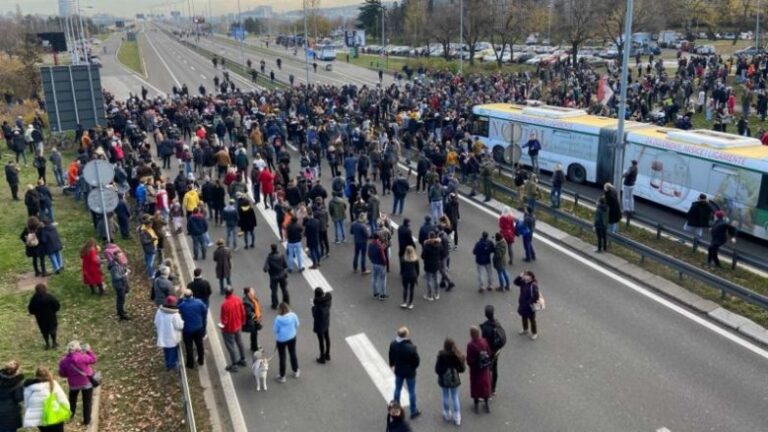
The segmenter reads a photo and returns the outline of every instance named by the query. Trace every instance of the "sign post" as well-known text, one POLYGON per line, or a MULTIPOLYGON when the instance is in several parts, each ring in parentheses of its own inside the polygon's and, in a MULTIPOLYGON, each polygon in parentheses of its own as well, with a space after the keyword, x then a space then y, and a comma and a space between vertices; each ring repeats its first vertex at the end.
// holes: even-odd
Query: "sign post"
POLYGON ((90 192, 88 196, 88 204, 90 209, 97 213, 101 213, 104 221, 107 243, 111 242, 111 236, 109 222, 107 214, 115 209, 118 203, 117 192, 103 188, 114 180, 114 167, 107 161, 97 159, 87 163, 83 169, 83 177, 89 185, 97 188, 90 192))

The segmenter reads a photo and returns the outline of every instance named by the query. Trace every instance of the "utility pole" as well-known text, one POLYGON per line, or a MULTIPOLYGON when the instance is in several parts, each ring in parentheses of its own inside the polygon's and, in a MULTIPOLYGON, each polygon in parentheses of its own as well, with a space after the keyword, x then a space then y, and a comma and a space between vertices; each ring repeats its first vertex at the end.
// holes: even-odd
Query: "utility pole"
POLYGON ((757 0, 756 24, 755 37, 754 36, 755 43, 755 47, 758 51, 760 48, 759 40, 760 38, 760 0, 757 0))
POLYGON ((628 79, 628 67, 630 50, 628 47, 631 43, 632 38, 633 0, 627 0, 627 7, 624 40, 620 86, 620 95, 617 132, 616 135, 614 169, 614 177, 613 185, 619 190, 623 172, 624 154, 626 143, 624 132, 624 128, 626 113, 626 106, 628 79))
POLYGON ((309 51, 308 36, 307 13, 307 0, 303 0, 304 14, 304 50, 306 78, 306 82, 307 92, 309 91, 310 80, 309 69, 309 51))
POLYGON ((240 0, 237 0, 238 14, 238 25, 239 29, 235 34, 240 36, 239 39, 240 39, 239 48, 241 60, 241 66, 244 72, 246 70, 246 66, 245 61, 243 45, 244 44, 245 32, 244 24, 242 20, 240 2, 240 0))
POLYGON ((463 74, 463 30, 464 8, 464 0, 460 0, 460 32, 459 55, 459 74, 463 74))

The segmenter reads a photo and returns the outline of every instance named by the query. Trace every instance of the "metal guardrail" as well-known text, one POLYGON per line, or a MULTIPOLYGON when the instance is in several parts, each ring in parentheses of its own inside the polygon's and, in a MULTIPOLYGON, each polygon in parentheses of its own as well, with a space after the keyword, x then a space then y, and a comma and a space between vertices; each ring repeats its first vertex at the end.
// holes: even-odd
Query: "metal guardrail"
POLYGON ((179 365, 178 371, 182 389, 182 403, 187 425, 187 430, 190 432, 197 432, 196 423, 188 379, 185 362, 185 354, 180 343, 178 347, 179 365))
MULTIPOLYGON (((686 275, 721 291, 721 298, 728 294, 747 302, 768 310, 768 297, 754 292, 748 289, 681 260, 669 256, 649 246, 615 233, 607 233, 610 241, 623 246, 640 255, 641 259, 649 258, 676 271, 681 279, 686 275)), ((537 205, 536 209, 545 211, 556 219, 561 219, 583 230, 593 231, 593 223, 573 215, 545 205, 537 205)), ((507 195, 516 196, 516 192, 509 187, 493 182, 494 190, 507 195)))
MULTIPOLYGON (((693 235, 676 227, 663 224, 657 220, 641 215, 636 212, 633 214, 624 214, 625 220, 625 226, 630 227, 632 220, 636 221, 645 226, 655 229, 657 239, 661 239, 662 235, 667 235, 675 238, 681 242, 687 243, 692 245, 692 252, 696 252, 699 247, 708 248, 711 243, 707 240, 697 238, 693 235)), ((768 273, 768 260, 764 259, 739 251, 737 247, 733 246, 723 245, 720 250, 722 254, 729 257, 731 262, 731 269, 735 270, 739 263, 743 263, 753 268, 763 272, 768 273)), ((562 195, 571 198, 577 207, 580 202, 588 202, 591 206, 596 207, 597 203, 595 199, 581 195, 580 193, 563 188, 562 195)), ((513 173, 510 168, 503 166, 499 166, 499 176, 502 171, 511 174, 513 173)), ((551 189, 551 183, 544 181, 540 178, 539 184, 551 189)), ((512 192, 516 195, 516 191, 512 192)))

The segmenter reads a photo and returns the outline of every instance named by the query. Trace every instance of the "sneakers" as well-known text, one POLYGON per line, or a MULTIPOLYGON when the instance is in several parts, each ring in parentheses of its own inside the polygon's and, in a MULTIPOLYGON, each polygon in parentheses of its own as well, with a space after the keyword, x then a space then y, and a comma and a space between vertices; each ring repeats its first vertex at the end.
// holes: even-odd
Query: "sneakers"
POLYGON ((528 334, 528 330, 523 330, 519 332, 519 335, 524 335, 528 334))
POLYGON ((435 292, 434 300, 439 300, 440 298, 439 292, 437 292, 436 294, 435 292))
POLYGON ((380 295, 379 296, 379 300, 383 301, 389 298, 390 297, 386 294, 382 294, 380 295))
POLYGON ((402 303, 401 305, 400 303, 400 308, 405 309, 408 307, 408 303, 402 303))
POLYGON ((435 300, 434 299, 432 296, 425 295, 422 297, 426 300, 431 302, 435 300))
POLYGON ((300 369, 297 369, 294 373, 294 378, 298 379, 299 378, 300 378, 301 373, 300 369))
POLYGON ((362 275, 366 275, 371 274, 371 271, 369 270, 365 270, 361 272, 362 275))
POLYGON ((285 383, 287 381, 285 376, 278 376, 276 379, 277 382, 281 383, 285 383))
POLYGON ((233 364, 233 365, 228 366, 224 369, 229 372, 234 373, 238 372, 238 368, 237 364, 233 364))
POLYGON ((414 306, 413 304, 408 304, 408 309, 411 310, 415 307, 414 306))
POLYGON ((530 339, 532 340, 536 340, 538 336, 538 335, 534 333, 535 334, 531 334, 530 339))
POLYGON ((411 413, 410 417, 412 420, 420 416, 423 413, 419 410, 415 411, 416 412, 411 413))

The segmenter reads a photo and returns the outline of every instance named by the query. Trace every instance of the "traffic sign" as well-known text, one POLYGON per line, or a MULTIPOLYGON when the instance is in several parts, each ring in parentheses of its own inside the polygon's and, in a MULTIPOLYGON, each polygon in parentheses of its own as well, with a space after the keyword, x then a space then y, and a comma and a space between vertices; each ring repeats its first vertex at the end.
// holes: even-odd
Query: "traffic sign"
POLYGON ((83 177, 90 186, 94 187, 103 186, 109 184, 113 181, 115 173, 114 166, 107 161, 98 159, 87 163, 83 169, 83 177))
POLYGON ((112 189, 96 188, 89 192, 87 200, 89 208, 96 213, 102 214, 114 211, 118 204, 119 200, 118 193, 112 189), (103 198, 99 196, 103 193, 103 198))

